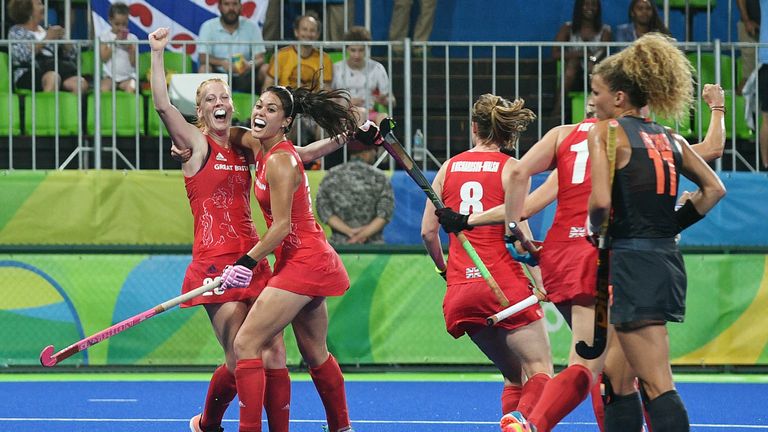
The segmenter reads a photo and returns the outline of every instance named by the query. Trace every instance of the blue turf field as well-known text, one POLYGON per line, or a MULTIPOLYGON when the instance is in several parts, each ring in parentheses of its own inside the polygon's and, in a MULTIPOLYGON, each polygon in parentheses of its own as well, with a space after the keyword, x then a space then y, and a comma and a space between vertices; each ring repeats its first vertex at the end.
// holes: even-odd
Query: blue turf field
MULTIPOLYGON (((152 381, 38 381, 0 382, 0 431, 36 432, 93 431, 187 431, 188 419, 199 411, 207 386, 205 381, 164 380, 152 381)), ((498 431, 500 383, 484 381, 451 381, 452 375, 446 373, 444 381, 365 381, 351 376, 347 383, 350 412, 356 432, 447 432, 498 431)), ((688 408, 694 431, 727 431, 768 430, 768 383, 678 383, 679 390, 688 408)), ((322 406, 311 382, 295 378, 292 388, 291 430, 297 432, 320 432, 324 417, 322 406)), ((565 419, 556 431, 597 431, 588 400, 565 419)), ((227 413, 224 428, 230 432, 237 430, 237 407, 235 402, 227 413)))

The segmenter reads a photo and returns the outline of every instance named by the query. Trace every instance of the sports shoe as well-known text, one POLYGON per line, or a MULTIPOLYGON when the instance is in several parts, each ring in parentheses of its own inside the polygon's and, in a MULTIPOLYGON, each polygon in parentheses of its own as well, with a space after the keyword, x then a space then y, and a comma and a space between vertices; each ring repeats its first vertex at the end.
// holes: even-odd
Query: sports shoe
POLYGON ((201 426, 201 420, 202 414, 198 414, 190 419, 189 427, 191 432, 223 432, 223 428, 219 427, 214 430, 204 431, 201 426))
POLYGON ((500 420, 500 424, 501 432, 536 432, 535 427, 527 421, 523 415, 518 411, 514 411, 504 415, 500 420))
MULTIPOLYGON (((329 432, 329 428, 328 425, 322 425, 322 432, 329 432)), ((350 426, 350 428, 345 430, 344 432, 354 432, 354 428, 353 430, 350 426)))

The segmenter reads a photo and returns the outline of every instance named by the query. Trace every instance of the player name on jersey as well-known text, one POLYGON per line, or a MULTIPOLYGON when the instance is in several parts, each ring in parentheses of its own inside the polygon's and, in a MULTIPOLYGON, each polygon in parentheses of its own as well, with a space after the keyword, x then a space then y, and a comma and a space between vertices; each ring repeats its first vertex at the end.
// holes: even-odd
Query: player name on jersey
POLYGON ((498 161, 457 161, 451 164, 451 172, 497 172, 499 168, 500 164, 498 161))

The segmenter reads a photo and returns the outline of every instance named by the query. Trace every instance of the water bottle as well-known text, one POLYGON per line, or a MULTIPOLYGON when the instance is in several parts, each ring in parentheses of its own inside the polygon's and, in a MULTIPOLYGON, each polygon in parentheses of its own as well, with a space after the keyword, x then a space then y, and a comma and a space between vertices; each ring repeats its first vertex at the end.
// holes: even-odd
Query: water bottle
POLYGON ((412 146, 412 156, 415 161, 420 161, 424 160, 426 150, 424 140, 424 136, 421 129, 417 129, 413 137, 412 146))

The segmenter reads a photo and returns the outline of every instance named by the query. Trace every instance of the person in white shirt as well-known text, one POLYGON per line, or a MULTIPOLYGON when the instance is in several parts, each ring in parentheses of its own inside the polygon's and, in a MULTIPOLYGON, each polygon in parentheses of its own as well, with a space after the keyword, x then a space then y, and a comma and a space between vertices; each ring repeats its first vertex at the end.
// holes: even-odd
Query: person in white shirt
MULTIPOLYGON (((332 88, 337 89, 345 89, 349 91, 351 98, 351 102, 357 109, 358 122, 362 123, 367 119, 373 121, 378 125, 384 118, 388 117, 387 111, 391 100, 394 106, 394 99, 390 93, 390 83, 388 75, 382 64, 369 58, 367 54, 368 49, 366 45, 346 45, 346 59, 333 65, 333 75, 332 88)), ((344 41, 351 42, 364 42, 371 41, 370 31, 360 26, 354 26, 344 35, 344 41)))
POLYGON ((136 92, 136 70, 135 66, 136 56, 136 45, 113 44, 108 42, 121 41, 135 41, 139 40, 134 34, 130 33, 128 28, 129 16, 129 10, 127 4, 118 2, 110 6, 108 18, 111 28, 100 35, 100 40, 105 43, 101 44, 100 53, 101 58, 104 62, 102 69, 101 91, 112 91, 113 86, 117 89, 132 93, 136 92))

